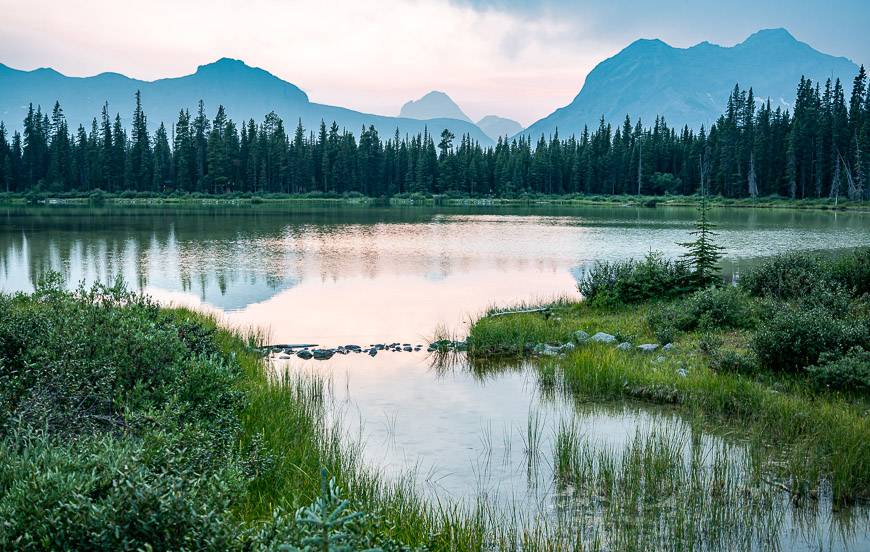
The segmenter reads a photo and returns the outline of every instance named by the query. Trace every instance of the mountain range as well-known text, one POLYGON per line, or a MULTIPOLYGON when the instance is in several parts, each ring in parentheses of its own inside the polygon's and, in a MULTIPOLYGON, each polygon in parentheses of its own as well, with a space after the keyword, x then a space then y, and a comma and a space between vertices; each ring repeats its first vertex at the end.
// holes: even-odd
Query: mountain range
POLYGON ((558 129, 562 135, 577 134, 586 125, 596 127, 601 117, 618 126, 627 114, 635 121, 639 116, 645 124, 651 124, 657 115, 662 115, 671 126, 681 127, 685 125, 697 130, 702 125, 710 125, 724 112, 729 94, 737 83, 743 89, 753 88, 755 99, 761 101, 770 98, 774 106, 790 107, 801 75, 816 81, 840 78, 848 96, 858 67, 847 58, 827 55, 796 39, 785 29, 768 29, 759 31, 733 47, 724 47, 706 42, 684 49, 673 47, 660 40, 637 40, 614 56, 600 63, 589 73, 581 90, 571 103, 529 126, 522 134, 535 138, 552 134, 558 129))
POLYGON ((199 99, 203 100, 210 117, 221 103, 236 122, 252 118, 258 122, 271 110, 283 118, 290 134, 299 119, 307 130, 315 130, 322 120, 357 133, 362 126, 375 125, 382 137, 392 136, 397 129, 402 134, 418 134, 426 129, 436 135, 446 128, 456 136, 468 135, 483 145, 491 145, 500 137, 529 136, 534 142, 541 136, 579 134, 585 125, 595 127, 601 117, 618 126, 626 115, 650 125, 659 114, 673 127, 710 125, 725 110, 727 99, 736 83, 743 89, 753 88, 758 102, 768 98, 775 104, 789 109, 801 76, 822 82, 827 78, 840 78, 848 96, 857 67, 850 59, 824 54, 799 41, 783 28, 759 31, 733 47, 725 47, 704 42, 688 48, 676 48, 656 39, 639 39, 615 55, 595 66, 572 102, 524 129, 518 122, 489 114, 475 124, 447 94, 435 90, 402 106, 399 117, 383 116, 312 102, 301 88, 262 69, 251 67, 239 60, 224 58, 198 68, 194 74, 151 81, 136 80, 117 73, 104 73, 90 77, 70 77, 48 68, 24 71, 0 64, 0 118, 11 128, 19 128, 31 102, 49 112, 56 101, 60 101, 71 127, 88 126, 107 101, 111 116, 118 112, 126 124, 134 109, 134 93, 139 89, 152 132, 161 121, 170 128, 182 107, 195 111, 199 99))
POLYGON ((213 63, 200 66, 192 75, 148 81, 133 79, 117 73, 104 73, 90 77, 69 77, 47 67, 25 72, 0 64, 0 118, 11 128, 19 128, 31 102, 50 112, 55 101, 59 101, 72 129, 82 124, 89 128, 91 120, 100 113, 103 103, 108 101, 110 114, 120 113, 123 121, 128 123, 134 108, 134 93, 141 90, 142 102, 152 131, 162 122, 169 128, 177 120, 179 109, 186 108, 195 111, 199 100, 203 100, 209 117, 213 116, 219 105, 224 105, 230 117, 238 122, 252 118, 259 123, 269 111, 275 111, 285 122, 291 134, 299 119, 307 130, 316 130, 322 120, 329 126, 334 120, 340 127, 356 133, 364 126, 374 125, 382 137, 391 137, 397 128, 402 135, 422 133, 428 126, 435 134, 446 128, 458 136, 466 134, 482 144, 488 145, 494 142, 473 123, 453 118, 436 118, 424 121, 417 119, 376 115, 312 102, 300 88, 262 69, 251 67, 239 60, 223 58, 213 63))

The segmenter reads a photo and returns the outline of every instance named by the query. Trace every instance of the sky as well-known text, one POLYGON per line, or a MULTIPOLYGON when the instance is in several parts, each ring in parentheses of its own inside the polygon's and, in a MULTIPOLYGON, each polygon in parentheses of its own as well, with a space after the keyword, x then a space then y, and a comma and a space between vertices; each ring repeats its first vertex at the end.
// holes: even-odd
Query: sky
POLYGON ((597 64, 639 38, 659 38, 676 47, 688 47, 705 40, 726 46, 735 45, 760 28, 785 27, 797 38, 822 51, 870 65, 870 0, 632 0, 586 1, 545 0, 533 3, 517 0, 321 0, 300 2, 288 0, 153 0, 133 2, 122 0, 0 0, 0 62, 18 69, 50 67, 70 76, 87 76, 110 70, 146 80, 193 73, 197 66, 229 56, 263 68, 303 89, 313 101, 385 115, 397 115, 403 103, 436 89, 448 93, 474 121, 490 113, 512 118, 526 126, 570 102, 580 89, 587 74, 597 64))

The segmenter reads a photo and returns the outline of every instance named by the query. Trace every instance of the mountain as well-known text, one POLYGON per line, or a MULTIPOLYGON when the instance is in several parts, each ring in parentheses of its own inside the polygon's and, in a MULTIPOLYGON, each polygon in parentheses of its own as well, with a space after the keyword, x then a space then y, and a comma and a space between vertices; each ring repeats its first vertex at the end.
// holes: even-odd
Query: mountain
POLYGON ((496 142, 500 137, 510 137, 520 133, 523 129, 521 124, 513 120, 492 115, 487 115, 476 123, 479 128, 488 136, 496 142))
POLYGON ((675 48, 659 40, 638 40, 614 56, 600 63, 589 73, 581 90, 571 103, 532 125, 521 134, 535 138, 553 133, 557 128, 562 135, 579 134, 585 125, 596 127, 602 116, 612 124, 619 125, 628 113, 634 123, 639 116, 645 124, 651 124, 657 115, 663 115, 670 126, 679 128, 685 125, 697 130, 703 124, 709 126, 725 109, 728 96, 738 82, 742 89, 753 88, 757 100, 771 99, 773 104, 788 108, 793 101, 797 85, 802 75, 816 81, 840 77, 848 96, 858 67, 848 59, 824 54, 797 40, 785 29, 760 30, 734 47, 724 47, 705 42, 686 49, 675 48))
POLYGON ((300 88, 262 69, 251 67, 239 60, 224 58, 198 68, 195 73, 186 76, 148 81, 134 79, 115 73, 104 73, 90 77, 68 77, 54 70, 45 68, 28 71, 17 70, 0 64, 0 118, 11 128, 20 128, 29 104, 41 105, 45 112, 50 112, 56 100, 60 102, 72 129, 83 123, 88 129, 92 119, 99 114, 104 102, 108 102, 111 116, 120 112, 123 122, 128 123, 134 108, 134 93, 140 89, 149 127, 152 133, 162 121, 169 129, 177 119, 179 110, 183 107, 195 112, 199 99, 203 100, 209 117, 213 116, 219 105, 224 105, 229 115, 238 123, 252 118, 259 123, 269 111, 274 111, 284 120, 287 132, 291 134, 300 118, 306 130, 316 130, 322 120, 328 125, 334 121, 342 128, 357 132, 365 125, 374 125, 383 138, 391 137, 398 128, 400 134, 421 134, 426 127, 437 134, 446 127, 457 136, 467 134, 485 146, 493 141, 469 121, 452 118, 438 118, 424 122, 416 119, 380 116, 312 102, 300 88))
POLYGON ((402 106, 399 116, 408 118, 424 120, 439 118, 443 118, 454 119, 469 122, 471 121, 458 105, 444 92, 436 91, 432 91, 415 101, 409 101, 402 106))

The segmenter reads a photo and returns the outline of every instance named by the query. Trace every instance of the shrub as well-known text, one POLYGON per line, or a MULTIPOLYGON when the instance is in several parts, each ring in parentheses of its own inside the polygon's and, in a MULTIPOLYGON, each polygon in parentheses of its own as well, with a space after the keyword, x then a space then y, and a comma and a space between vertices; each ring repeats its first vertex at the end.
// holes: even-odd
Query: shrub
POLYGON ((815 364, 824 352, 839 357, 852 346, 868 344, 868 330, 867 321, 853 318, 838 318, 829 310, 822 307, 814 308, 779 308, 770 313, 761 324, 752 340, 752 347, 763 367, 777 371, 794 372, 815 364))
POLYGON ((740 287, 757 297, 769 297, 782 300, 789 300, 803 297, 811 290, 827 286, 830 282, 826 264, 816 255, 799 252, 795 252, 774 256, 748 271, 740 280, 740 287))
POLYGON ((756 372, 758 368, 758 360, 752 352, 745 352, 732 349, 720 349, 711 353, 710 358, 711 367, 715 370, 721 372, 727 372, 745 374, 751 374, 756 372))
POLYGON ((870 248, 861 248, 844 255, 834 260, 831 264, 831 271, 832 279, 856 296, 866 294, 870 294, 870 248))
POLYGON ((749 328, 755 325, 755 309, 751 298, 742 290, 732 287, 713 287, 698 291, 685 299, 653 308, 648 315, 648 323, 661 343, 672 342, 677 332, 698 329, 708 330, 749 328))
POLYGON ((650 299, 676 297, 691 290, 690 281, 691 271, 685 262, 664 259, 659 252, 650 252, 641 262, 633 259, 619 262, 598 262, 584 273, 578 285, 580 291, 586 299, 600 304, 617 303, 629 304, 642 302, 650 299))
POLYGON ((737 329, 750 327, 754 324, 755 318, 754 310, 751 298, 743 291, 734 287, 711 287, 697 292, 682 302, 680 307, 686 314, 683 320, 689 327, 680 328, 686 330, 696 327, 711 329, 737 329))
POLYGON ((819 385, 830 388, 863 393, 870 393, 870 352, 859 346, 851 349, 842 357, 826 353, 821 355, 817 364, 806 369, 812 377, 819 385))

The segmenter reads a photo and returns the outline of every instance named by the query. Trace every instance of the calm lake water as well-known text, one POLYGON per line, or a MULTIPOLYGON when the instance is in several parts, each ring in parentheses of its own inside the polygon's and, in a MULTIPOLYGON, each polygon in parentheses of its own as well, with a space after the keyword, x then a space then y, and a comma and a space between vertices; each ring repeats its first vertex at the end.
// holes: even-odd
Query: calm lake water
MULTIPOLYGON (((696 211, 689 208, 586 207, 486 208, 252 206, 230 207, 0 207, 0 291, 29 291, 38 275, 49 269, 62 272, 70 284, 122 277, 131 286, 168 303, 183 304, 218 313, 230 324, 267 328, 274 343, 316 343, 322 346, 392 342, 424 343, 438 326, 463 335, 471 318, 491 306, 577 295, 576 280, 595 261, 639 257, 654 249, 672 257, 683 251, 676 243, 689 240, 696 211)), ((626 405, 577 405, 571 400, 541 392, 535 370, 523 365, 483 372, 470 369, 460 356, 452 366, 439 366, 425 353, 384 353, 377 355, 338 355, 329 361, 275 360, 276 369, 315 373, 329 377, 333 412, 351 436, 363 442, 366 460, 389 477, 409 477, 433 500, 472 503, 481 497, 502 511, 518 508, 536 517, 555 518, 565 510, 564 492, 553 484, 552 446, 558 427, 569 422, 595 446, 616 451, 636 436, 663 427, 676 434, 693 434, 699 430, 675 411, 626 405), (541 466, 530 469, 528 434, 532 425, 540 428, 541 466)), ((870 245, 870 214, 733 209, 713 211, 720 242, 725 248, 724 271, 737 274, 759 257, 793 249, 832 249, 870 245)), ((868 550, 868 513, 860 510, 843 523, 828 510, 801 522, 784 506, 782 527, 771 541, 783 549, 868 550)), ((727 442, 706 433, 703 439, 712 444, 727 442)), ((751 548, 764 549, 767 545, 753 541, 751 548)))

